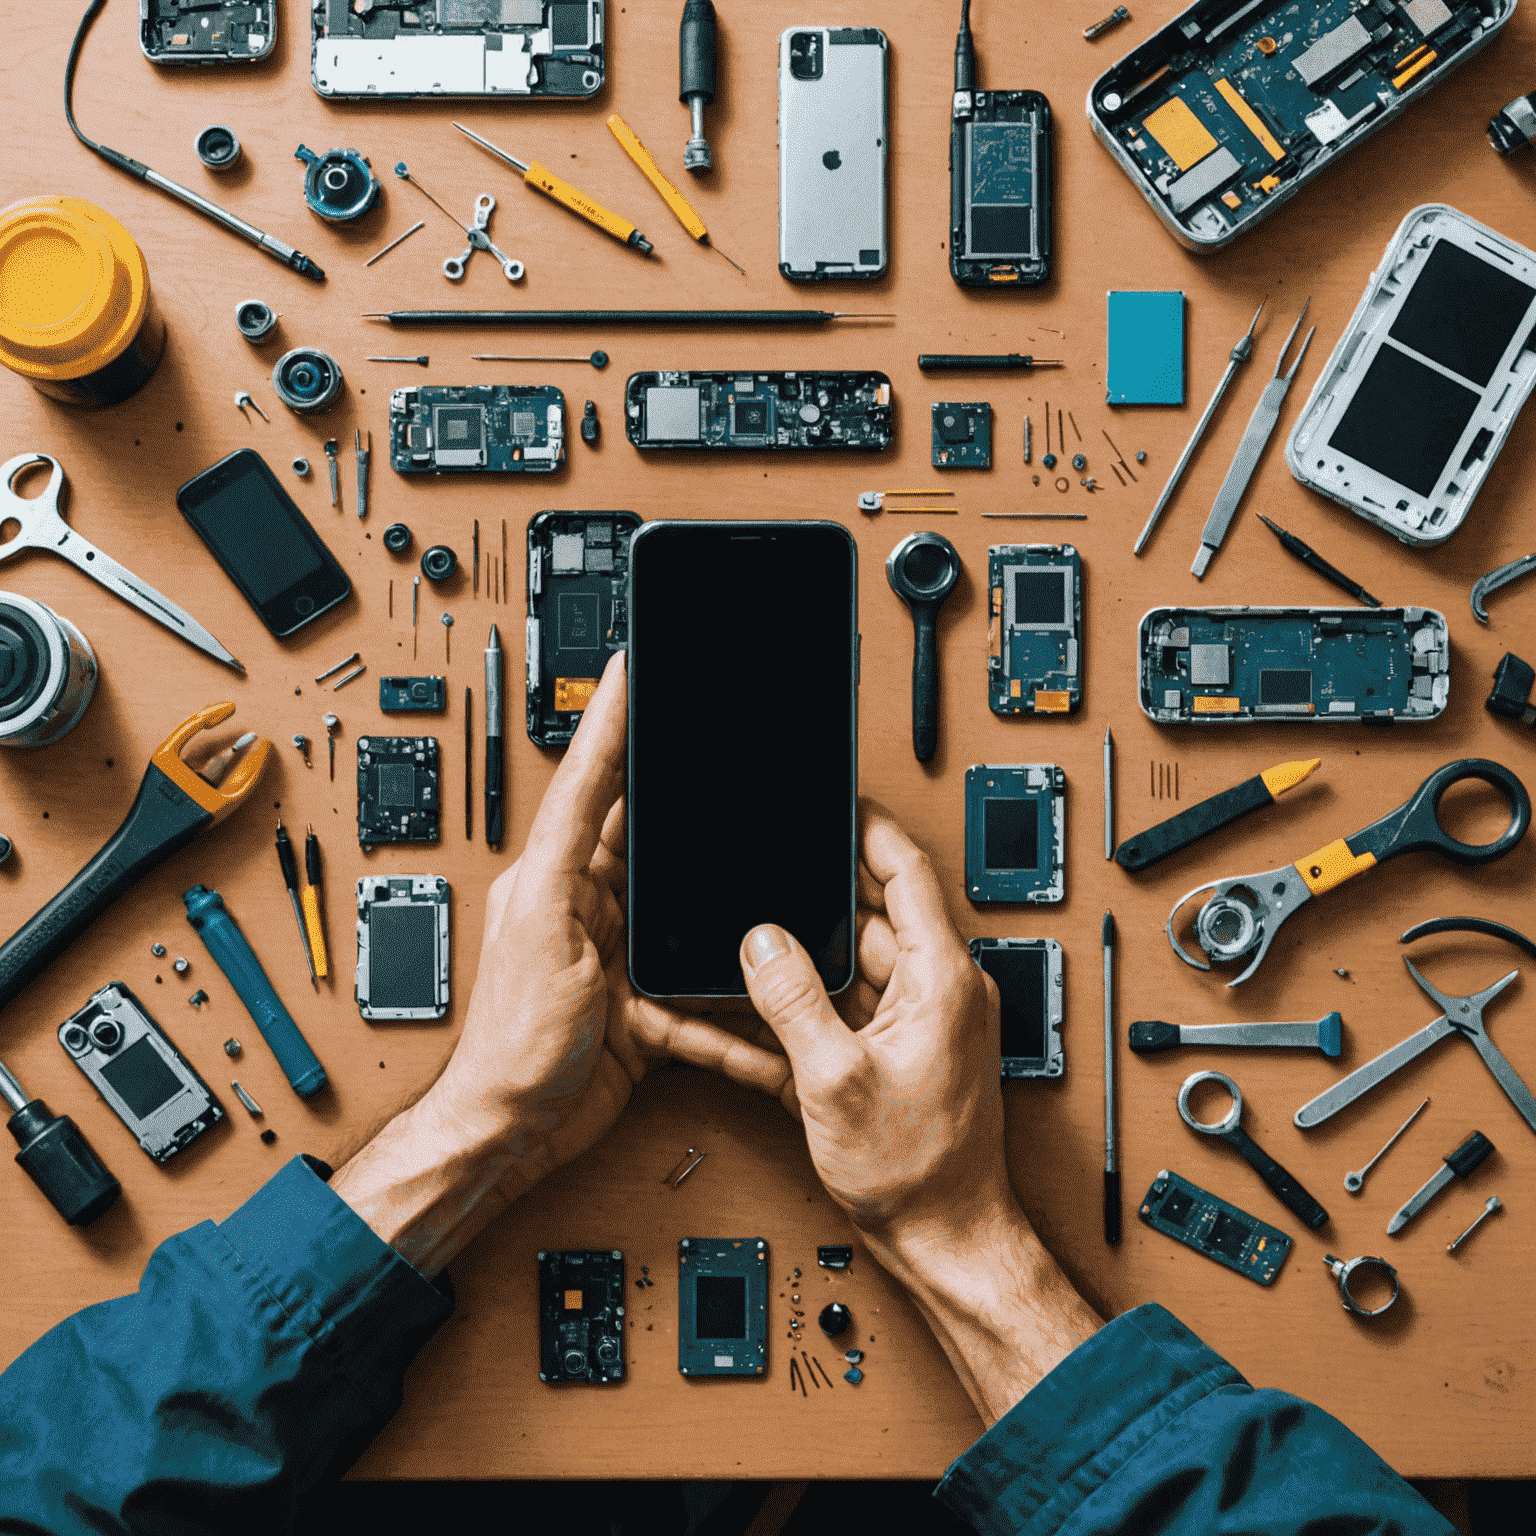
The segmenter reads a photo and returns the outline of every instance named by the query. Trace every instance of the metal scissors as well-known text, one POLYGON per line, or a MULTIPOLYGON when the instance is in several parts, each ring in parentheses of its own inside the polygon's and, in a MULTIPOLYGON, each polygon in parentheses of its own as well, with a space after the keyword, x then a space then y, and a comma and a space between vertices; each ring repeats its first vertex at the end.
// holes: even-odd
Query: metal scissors
POLYGON ((1406 966, 1419 985, 1442 1009, 1441 1017, 1348 1075, 1297 1111, 1293 1122, 1302 1129, 1312 1128, 1339 1112, 1444 1038, 1457 1033, 1469 1039, 1527 1124, 1536 1132, 1536 1098, 1487 1035, 1483 1019, 1483 1008, 1520 974, 1514 969, 1489 987, 1467 997, 1447 996, 1431 985, 1405 956, 1406 966))
POLYGON ((0 466, 0 526, 12 519, 20 525, 18 535, 0 545, 0 562, 27 548, 45 549, 63 557, 126 602, 233 669, 244 672, 241 663, 187 613, 72 530, 62 517, 59 502, 65 474, 59 461, 43 453, 23 453, 0 466), (12 488, 16 479, 25 469, 44 462, 52 467, 46 490, 34 498, 19 497, 12 488))
POLYGON ((1176 956, 1196 969, 1210 970, 1212 962, 1233 963, 1252 955, 1244 971, 1226 985, 1235 986, 1253 976, 1283 922, 1304 903, 1385 860, 1412 851, 1433 850, 1468 866, 1492 861, 1511 851, 1524 837, 1531 820, 1531 801, 1523 784, 1509 769, 1486 759, 1465 759, 1448 763, 1432 773, 1406 803, 1358 833, 1334 841, 1304 858, 1272 871, 1209 882, 1183 895, 1169 915, 1166 931, 1176 956), (1489 844, 1465 844, 1451 837, 1437 819, 1442 796, 1454 784, 1470 779, 1481 780, 1503 791, 1509 805, 1510 823, 1502 835, 1489 844), (1196 959, 1180 945, 1173 926, 1184 904, 1207 890, 1212 893, 1193 920, 1196 939, 1209 959, 1196 959))

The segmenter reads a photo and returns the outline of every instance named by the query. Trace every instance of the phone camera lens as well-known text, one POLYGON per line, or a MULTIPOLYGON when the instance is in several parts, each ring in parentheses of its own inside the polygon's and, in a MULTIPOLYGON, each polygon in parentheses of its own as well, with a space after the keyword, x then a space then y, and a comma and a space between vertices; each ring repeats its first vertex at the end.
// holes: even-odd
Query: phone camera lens
POLYGON ((285 405, 300 415, 318 413, 330 408, 339 393, 343 380, 342 371, 333 357, 318 348, 300 347, 290 351, 280 358, 273 371, 272 380, 274 390, 285 405))
POLYGON ((92 1039, 99 1048, 105 1051, 115 1050, 122 1040, 122 1030, 118 1024, 109 1020, 100 1020, 91 1027, 90 1034, 92 1039))
POLYGON ((572 1348, 567 1350, 564 1357, 565 1374, 570 1377, 586 1376, 588 1369, 588 1362, 584 1351, 572 1348))
POLYGON ((88 1046, 88 1037, 85 1030, 78 1026, 72 1026, 65 1031, 64 1042, 66 1048, 73 1052, 83 1051, 88 1046))

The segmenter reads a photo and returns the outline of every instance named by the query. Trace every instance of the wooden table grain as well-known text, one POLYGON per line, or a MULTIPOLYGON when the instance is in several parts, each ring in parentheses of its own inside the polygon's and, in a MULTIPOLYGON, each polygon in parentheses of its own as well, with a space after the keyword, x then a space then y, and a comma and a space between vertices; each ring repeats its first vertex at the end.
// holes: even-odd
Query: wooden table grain
MULTIPOLYGON (((647 517, 827 517, 852 528, 862 556, 861 780, 930 850, 964 935, 1054 936, 1066 946, 1066 1076, 1007 1089, 1010 1168, 1029 1218, 1104 1314, 1159 1300, 1257 1383, 1316 1400, 1413 1477, 1536 1474, 1536 1328, 1526 1291, 1536 1225, 1536 1151, 1529 1131, 1464 1042, 1445 1042, 1356 1109, 1304 1136, 1290 1116, 1333 1077, 1431 1020, 1433 1009, 1403 968, 1396 936, 1420 919, 1470 912, 1529 929, 1536 839, 1479 871, 1416 855, 1341 888, 1289 922, 1254 980, 1235 993, 1175 962, 1161 928, 1171 902, 1204 879, 1283 864, 1397 806, 1440 762, 1481 754, 1533 777, 1533 737, 1481 707, 1503 651, 1532 652, 1536 582, 1501 591, 1481 628, 1467 610, 1473 578, 1530 549, 1536 426, 1518 424, 1463 529, 1441 549, 1416 554, 1291 482, 1280 443, 1395 227, 1412 205, 1444 200, 1525 244, 1536 244, 1536 155, 1500 160, 1483 138, 1489 116, 1531 85, 1536 9, 1523 7, 1486 52, 1225 254, 1197 258, 1174 245, 1088 131, 1080 105, 1095 75, 1175 11, 1163 0, 1093 46, 1079 35, 1105 1, 975 8, 983 84, 1041 87, 1056 107, 1055 277, 1033 293, 965 293, 947 278, 947 143, 955 6, 849 0, 835 19, 885 28, 891 49, 891 275, 877 284, 791 289, 776 269, 775 39, 781 15, 721 4, 721 98, 706 117, 717 169, 702 181, 679 172, 688 114, 676 101, 677 0, 608 6, 609 85, 592 104, 325 103, 309 88, 305 9, 286 4, 274 58, 252 69, 156 70, 137 51, 135 6, 114 0, 86 43, 76 101, 82 128, 307 250, 330 274, 316 286, 88 154, 67 133, 59 97, 74 12, 12 9, 0 78, 11 133, 4 192, 84 195, 119 216, 142 245, 170 331, 154 380, 126 405, 85 415, 0 378, 7 454, 42 449, 64 463, 73 526, 200 618, 246 663, 244 678, 223 670, 46 554, 7 563, 0 587, 47 601, 89 634, 104 674, 84 723, 55 747, 0 754, 0 828, 17 849, 0 871, 0 925, 9 932, 60 887, 121 821, 152 749, 192 710, 225 697, 279 752, 247 808, 150 875, 5 1012, 0 1051, 31 1092, 73 1116, 124 1183, 124 1199, 86 1232, 65 1228, 18 1170, 4 1176, 10 1267, 0 1346, 6 1361, 74 1309, 132 1289, 154 1244, 198 1220, 222 1218, 295 1152, 326 1153, 378 1121, 433 1072, 455 1037, 474 976, 485 888, 520 846, 556 761, 518 731, 527 520, 541 509, 631 508, 647 517), (1451 707, 1429 727, 1158 730, 1136 708, 1135 632, 1142 612, 1161 602, 1333 604, 1341 595, 1284 555, 1250 514, 1264 510, 1388 601, 1441 608, 1453 632, 1451 707), (632 370, 880 367, 894 380, 899 439, 879 458, 636 454, 622 434, 623 382, 632 370), (241 445, 271 461, 353 578, 356 597, 285 644, 270 639, 174 509, 176 486, 241 445), (1246 1284, 1135 1221, 1136 1199, 1168 1165, 1290 1231, 1296 1225, 1230 1152, 1190 1135, 1174 1111, 1177 1083, 1199 1064, 1228 1069, 1244 1087, 1246 1127, 1332 1209, 1270 1291, 1246 1284), (399 478, 386 467, 389 390, 486 379, 559 383, 575 420, 593 398, 604 434, 551 479, 399 478), (129 983, 225 1099, 229 1121, 163 1170, 142 1156, 55 1044, 56 1025, 112 978, 129 983), (1003 721, 986 708, 986 546, 1061 538, 1084 552, 1086 623, 1084 707, 1070 719, 1003 721), (1345 1015, 1346 1052, 1337 1069, 1305 1053, 1119 1058, 1127 1224, 1117 1251, 1101 1237, 1100 915, 1109 908, 1120 925, 1118 1017, 1205 1021, 1345 1015), (441 873, 453 883, 453 1008, 441 1026, 367 1025, 351 1000, 353 881, 364 872, 441 873), (1058 762, 1068 774, 1066 901, 1044 908, 969 907, 962 894, 963 774, 969 763, 1058 762), (358 851, 352 772, 357 737, 381 730, 376 678, 402 670, 445 673, 443 831, 439 847, 358 851), (800 332, 390 331, 365 311, 445 306, 797 306, 895 312, 895 321, 800 332), (1100 749, 1106 725, 1116 734, 1121 837, 1284 759, 1321 755, 1322 771, 1280 804, 1133 881, 1102 858, 1100 749), (331 1075, 331 1092, 298 1102, 183 916, 179 893, 198 880, 220 889, 331 1075), (941 745, 926 768, 909 751, 910 623, 880 567, 902 534, 930 523, 955 541, 966 568, 941 617, 941 745), (1176 288, 1188 294, 1186 405, 1112 412, 1103 402, 1105 292, 1176 288), (1290 320, 1310 295, 1318 335, 1241 516, 1202 586, 1187 575, 1199 528, 1290 320), (508 649, 510 834, 499 858, 462 832, 462 687, 482 693, 481 648, 494 620, 508 649), (995 468, 953 477, 955 518, 861 517, 860 490, 929 484, 928 403, 985 397, 995 405, 995 468), (334 977, 310 993, 271 844, 276 815, 321 835, 334 977), (536 195, 448 126, 455 117, 633 217, 657 245, 645 261, 536 195), (298 144, 358 147, 386 183, 382 208, 350 228, 326 228, 301 203, 298 144), (410 613, 412 562, 384 552, 379 535, 395 519, 468 557, 473 518, 509 578, 498 602, 462 574, 410 613), (1258 301, 1268 304, 1255 349, 1145 558, 1129 546, 1258 301), (463 236, 388 170, 399 159, 452 209, 495 194, 494 239, 529 270, 515 290, 483 255, 451 286, 439 270, 463 236), (636 129, 747 275, 689 241, 616 146, 603 121, 615 109, 636 129), (331 350, 348 380, 331 414, 301 419, 277 404, 267 376, 279 353, 301 343, 331 350), (1383 1253, 1401 1270, 1403 1301, 1376 1324, 1346 1315, 1320 1260, 1383 1253), (1475 1125, 1500 1149, 1393 1240, 1385 1220, 1475 1125), (1023 350, 1067 360, 1051 374, 924 379, 917 353, 1023 350), (1099 490, 1058 493, 1038 466, 1047 405, 1073 418, 1099 490), (246 147, 242 165, 215 179, 194 160, 193 136, 208 122, 228 122, 246 147), (1352 1200, 1340 1186, 1426 1093, 1433 1105, 1352 1200), (612 365, 476 366, 472 351, 587 352, 601 346, 612 365), (236 1069, 278 1136, 270 1148, 225 1088, 227 1035, 247 1044, 236 1069), (235 332, 235 303, 251 296, 279 311, 276 339, 253 349, 235 332), (374 437, 371 516, 353 515, 353 427, 374 437), (1453 1258, 1444 1247, 1495 1191, 1508 1207, 1453 1258), (313 677, 354 649, 370 670, 339 694, 313 677), (1083 523, 987 523, 985 510, 1085 511, 1083 523), (330 508, 322 442, 341 440, 342 508, 330 508), (1181 803, 1156 797, 1156 764, 1177 765, 1181 803), (372 268, 363 260, 419 218, 426 227, 372 268), (1135 484, 1115 482, 1105 431, 1135 466, 1135 484), (366 362, 368 354, 423 352, 429 369, 366 362), (321 714, 342 716, 332 784, 321 714), (236 390, 250 389, 271 422, 235 410, 236 390), (1024 414, 1033 417, 1036 467, 1021 463, 1024 414), (457 618, 447 664, 441 613, 457 618)), ((689 1069, 656 1072, 604 1142, 530 1194, 452 1265, 459 1309, 409 1372, 404 1407, 356 1469, 366 1477, 933 1477, 975 1438, 980 1424, 919 1316, 862 1252, 844 1274, 817 1270, 815 1247, 852 1236, 814 1176, 798 1126, 775 1105, 689 1069), (685 1382, 676 1371, 675 1243, 683 1236, 765 1236, 772 1255, 770 1371, 759 1381, 685 1382), (618 1247, 657 1284, 628 1291, 629 1378, 616 1389, 549 1389, 536 1380, 535 1252, 554 1246, 618 1247), (788 1281, 798 1267, 807 1319, 831 1296, 852 1307, 867 1377, 845 1385, 830 1340, 812 1346, 836 1385, 788 1396, 788 1281), (689 1145, 709 1156, 676 1192, 660 1180, 689 1145)), ((1468 935, 1417 947, 1437 986, 1468 993, 1520 962, 1504 944, 1468 935)), ((1529 986, 1522 980, 1489 1009, 1490 1032, 1528 1082, 1536 1080, 1529 986)), ((1463 835, 1492 836, 1499 808, 1472 791, 1446 802, 1463 835)), ((741 653, 744 680, 763 662, 748 634, 705 637, 741 653)))

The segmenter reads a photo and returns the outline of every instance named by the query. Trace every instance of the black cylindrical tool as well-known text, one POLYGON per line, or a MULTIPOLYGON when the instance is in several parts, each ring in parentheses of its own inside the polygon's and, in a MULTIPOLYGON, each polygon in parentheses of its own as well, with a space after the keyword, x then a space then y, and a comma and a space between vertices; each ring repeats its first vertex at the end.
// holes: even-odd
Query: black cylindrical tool
POLYGON ((691 110, 692 135, 685 146, 684 168, 696 173, 712 169, 712 153, 703 132, 703 107, 715 101, 717 86, 717 29, 715 8, 711 0, 686 0, 680 28, 680 101, 691 110))
POLYGON ((914 622, 913 699, 912 739, 918 762, 930 762, 937 748, 939 677, 936 634, 937 612, 957 580, 962 564, 956 548, 946 538, 929 531, 912 534, 898 544, 886 561, 886 573, 891 587, 908 606, 914 622))
POLYGON ((86 1225, 114 1203, 121 1191, 120 1183, 105 1169, 71 1118, 52 1115, 43 1101, 29 1098, 17 1079, 0 1063, 0 1095, 15 1111, 6 1125, 21 1149, 15 1159, 69 1225, 86 1225))

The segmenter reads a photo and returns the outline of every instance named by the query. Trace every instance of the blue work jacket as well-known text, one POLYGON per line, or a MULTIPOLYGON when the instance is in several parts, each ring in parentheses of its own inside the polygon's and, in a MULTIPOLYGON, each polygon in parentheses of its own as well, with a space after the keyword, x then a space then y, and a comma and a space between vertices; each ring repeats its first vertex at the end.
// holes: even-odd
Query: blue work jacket
MULTIPOLYGON (((302 1159, 294 1159, 223 1223, 205 1222, 164 1242, 152 1255, 137 1293, 87 1308, 55 1327, 0 1375, 0 1532, 55 1536, 280 1534, 292 1527, 299 1498, 320 1479, 343 1472, 400 1405, 404 1370, 453 1309, 446 1296, 378 1238, 302 1159)), ((1150 1304, 1114 1320, 1065 1360, 948 1469, 938 1496, 982 1533, 1250 1536, 1455 1536, 1454 1529, 1339 1421, 1292 1395, 1255 1389, 1163 1308, 1150 1304)))

